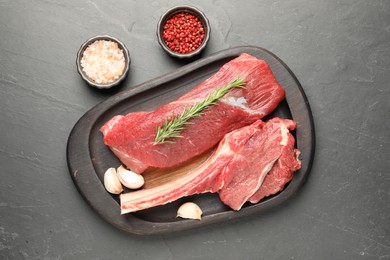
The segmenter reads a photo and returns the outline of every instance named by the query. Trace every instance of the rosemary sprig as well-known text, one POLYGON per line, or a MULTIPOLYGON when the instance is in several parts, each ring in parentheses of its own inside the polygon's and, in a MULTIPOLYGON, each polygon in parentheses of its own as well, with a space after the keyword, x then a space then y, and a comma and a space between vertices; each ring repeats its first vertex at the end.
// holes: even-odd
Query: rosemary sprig
POLYGON ((155 145, 160 144, 173 144, 176 142, 166 139, 175 138, 183 138, 179 133, 187 127, 185 126, 194 123, 189 121, 192 117, 198 117, 203 114, 203 110, 212 105, 216 105, 218 100, 226 94, 230 89, 235 88, 245 88, 245 81, 239 77, 227 85, 217 89, 213 92, 208 95, 204 100, 193 105, 188 108, 184 108, 183 112, 179 115, 175 116, 173 112, 171 118, 166 117, 163 126, 158 126, 156 131, 156 135, 154 143, 155 145))

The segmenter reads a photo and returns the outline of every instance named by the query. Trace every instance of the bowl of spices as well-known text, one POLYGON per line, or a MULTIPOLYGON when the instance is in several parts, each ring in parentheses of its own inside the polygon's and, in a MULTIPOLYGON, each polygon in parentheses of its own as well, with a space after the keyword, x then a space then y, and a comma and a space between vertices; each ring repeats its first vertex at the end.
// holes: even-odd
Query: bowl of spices
POLYGON ((130 64, 130 57, 129 52, 125 45, 120 41, 117 38, 106 35, 98 35, 86 41, 80 48, 77 55, 77 65, 78 71, 82 78, 90 85, 102 89, 107 89, 117 85, 125 79, 128 73, 130 64))
POLYGON ((198 9, 194 7, 183 5, 185 6, 180 6, 174 7, 166 11, 161 17, 158 23, 157 30, 157 36, 159 43, 165 51, 173 57, 182 58, 190 58, 200 53, 206 46, 210 37, 210 26, 207 17, 198 9))

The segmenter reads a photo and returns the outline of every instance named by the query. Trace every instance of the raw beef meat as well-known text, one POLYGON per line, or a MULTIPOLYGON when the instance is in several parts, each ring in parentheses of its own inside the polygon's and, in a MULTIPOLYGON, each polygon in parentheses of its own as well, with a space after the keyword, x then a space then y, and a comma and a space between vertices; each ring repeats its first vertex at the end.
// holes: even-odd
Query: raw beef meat
MULTIPOLYGON (((291 156, 296 160, 296 156, 292 156, 285 149, 294 148, 294 137, 288 132, 296 127, 295 121, 275 118, 266 123, 260 130, 258 127, 251 137, 247 142, 225 167, 221 175, 219 175, 217 183, 220 182, 224 183, 220 185, 219 196, 222 202, 235 210, 239 210, 242 206, 255 192, 259 190, 262 185, 264 179, 271 169, 275 168, 274 164, 278 160, 291 160, 291 156), (285 153, 283 157, 281 153, 285 153)), ((283 183, 286 183, 285 180, 279 180, 283 183)), ((283 167, 282 170, 288 170, 283 167)))
MULTIPOLYGON (((290 144, 294 145, 294 138, 288 131, 295 129, 295 124, 292 120, 275 118, 265 123, 259 120, 252 124, 233 131, 225 135, 215 151, 210 158, 194 170, 179 178, 159 186, 153 188, 141 190, 120 195, 122 214, 136 211, 168 203, 183 197, 206 192, 219 192, 221 200, 235 210, 239 210, 246 201, 259 191, 261 190, 261 185, 267 173, 273 168, 276 161, 281 161, 285 162, 294 160, 298 160, 296 156, 297 151, 289 148, 290 144)), ((277 181, 278 183, 287 182, 292 178, 285 178, 277 181)), ((282 163, 282 167, 290 165, 282 163)), ((272 183, 272 178, 267 182, 272 183)), ((278 185, 279 188, 284 186, 278 185)))
POLYGON ((175 166, 208 150, 218 143, 224 135, 233 130, 250 124, 272 112, 284 97, 285 92, 277 82, 271 70, 265 62, 247 54, 243 54, 226 64, 214 75, 178 99, 150 112, 141 112, 131 113, 125 116, 115 116, 100 128, 104 136, 104 141, 122 162, 133 171, 141 173, 148 167, 166 168, 175 166), (156 128, 162 125, 166 117, 171 117, 173 112, 177 116, 186 108, 203 100, 216 89, 228 84, 239 77, 245 79, 246 89, 233 89, 218 101, 218 105, 212 106, 205 110, 202 116, 191 119, 192 124, 180 133, 185 138, 174 138, 175 144, 154 144, 156 128))
POLYGON ((215 152, 211 156, 209 159, 194 170, 183 176, 165 184, 149 189, 145 189, 120 195, 121 207, 122 214, 136 211, 156 206, 165 204, 186 196, 218 190, 220 188, 215 186, 215 181, 225 166, 232 158, 240 148, 250 137, 255 128, 263 124, 263 121, 256 121, 253 125, 241 128, 226 135, 221 141, 215 152), (229 136, 236 137, 234 139, 229 136))
POLYGON ((254 204, 258 203, 262 199, 271 195, 275 194, 280 191, 283 190, 285 185, 290 182, 293 177, 294 172, 301 168, 301 162, 298 158, 300 153, 298 149, 294 149, 294 138, 290 134, 287 145, 284 148, 280 157, 276 162, 270 172, 266 175, 264 180, 262 184, 258 190, 249 198, 249 201, 254 204))

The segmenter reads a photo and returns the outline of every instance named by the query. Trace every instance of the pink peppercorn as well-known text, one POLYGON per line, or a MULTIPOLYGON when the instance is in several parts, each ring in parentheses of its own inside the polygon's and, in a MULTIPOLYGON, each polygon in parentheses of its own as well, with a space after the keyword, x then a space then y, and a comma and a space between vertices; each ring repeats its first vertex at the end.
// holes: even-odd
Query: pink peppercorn
POLYGON ((192 52, 199 48, 202 43, 204 39, 205 34, 203 25, 200 20, 196 16, 189 13, 184 12, 176 14, 169 19, 167 21, 164 26, 162 35, 165 43, 171 50, 178 53, 185 54, 192 52))

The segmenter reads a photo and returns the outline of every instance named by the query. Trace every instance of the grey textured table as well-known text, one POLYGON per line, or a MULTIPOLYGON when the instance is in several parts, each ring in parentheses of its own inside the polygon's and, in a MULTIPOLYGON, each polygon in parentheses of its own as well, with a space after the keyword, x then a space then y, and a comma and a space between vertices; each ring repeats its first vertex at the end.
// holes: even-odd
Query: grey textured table
POLYGON ((290 67, 300 81, 309 99, 316 125, 317 145, 314 163, 308 180, 299 193, 286 203, 266 213, 236 221, 217 224, 186 232, 148 237, 140 237, 125 233, 107 224, 87 205, 76 189, 69 175, 66 160, 66 145, 68 136, 74 124, 86 111, 113 94, 181 67, 186 62, 179 62, 166 55, 157 43, 155 34, 158 18, 168 8, 182 2, 176 1, 118 1, 111 3, 103 1, 0 1, 0 160, 1 168, 0 195, 0 259, 390 259, 390 133, 390 1, 206 1, 186 2, 203 10, 209 18, 212 28, 211 40, 202 57, 226 48, 244 45, 260 46, 274 52, 290 67), (89 37, 104 33, 117 37, 126 43, 131 53, 132 61, 129 77, 114 93, 100 92, 86 85, 76 71, 75 59, 78 48, 89 37))

